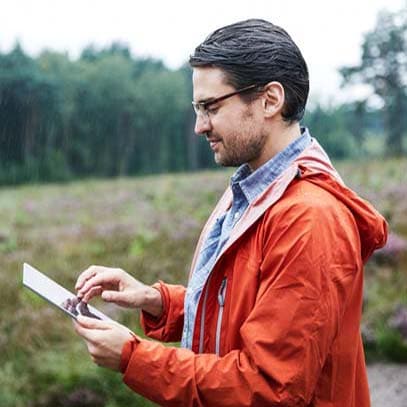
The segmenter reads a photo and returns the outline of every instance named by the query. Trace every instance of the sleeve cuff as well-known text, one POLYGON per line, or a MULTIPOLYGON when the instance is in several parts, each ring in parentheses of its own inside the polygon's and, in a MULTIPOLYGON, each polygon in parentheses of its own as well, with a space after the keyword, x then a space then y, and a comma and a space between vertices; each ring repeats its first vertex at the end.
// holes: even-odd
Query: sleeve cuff
POLYGON ((152 287, 156 289, 160 292, 162 298, 163 312, 159 317, 155 317, 148 313, 142 310, 141 313, 141 323, 145 331, 149 331, 153 330, 158 329, 165 325, 166 317, 167 319, 168 301, 168 296, 163 288, 164 284, 161 280, 160 282, 155 283, 152 287))
POLYGON ((121 373, 124 374, 126 370, 130 360, 132 354, 136 347, 138 343, 138 340, 135 336, 134 338, 127 341, 124 345, 122 349, 121 355, 120 364, 119 368, 121 373))

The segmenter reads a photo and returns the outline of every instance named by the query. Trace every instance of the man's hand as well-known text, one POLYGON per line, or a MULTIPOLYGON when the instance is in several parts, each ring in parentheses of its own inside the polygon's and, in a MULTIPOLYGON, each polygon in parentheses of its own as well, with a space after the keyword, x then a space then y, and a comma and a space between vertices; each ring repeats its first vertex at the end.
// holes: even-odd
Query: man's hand
POLYGON ((127 341, 133 338, 133 337, 129 330, 123 326, 117 323, 108 321, 103 321, 79 315, 75 323, 75 330, 85 341, 93 362, 100 366, 106 367, 116 371, 120 371, 120 364, 122 348, 127 341))
POLYGON ((100 295, 102 299, 108 302, 112 302, 124 307, 133 308, 141 308, 157 318, 162 312, 162 300, 159 291, 138 281, 123 270, 118 268, 111 268, 92 265, 80 275, 75 286, 78 295, 84 302, 88 302, 92 298, 100 295))

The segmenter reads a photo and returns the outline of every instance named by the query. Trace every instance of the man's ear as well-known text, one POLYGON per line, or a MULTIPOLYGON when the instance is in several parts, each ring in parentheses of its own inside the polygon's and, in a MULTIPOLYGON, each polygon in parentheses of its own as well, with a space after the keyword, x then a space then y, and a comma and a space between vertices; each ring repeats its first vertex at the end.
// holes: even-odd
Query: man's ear
POLYGON ((263 105, 264 113, 266 117, 272 117, 281 112, 283 108, 285 101, 285 94, 284 89, 280 82, 273 81, 268 83, 265 87, 265 91, 263 95, 263 105))

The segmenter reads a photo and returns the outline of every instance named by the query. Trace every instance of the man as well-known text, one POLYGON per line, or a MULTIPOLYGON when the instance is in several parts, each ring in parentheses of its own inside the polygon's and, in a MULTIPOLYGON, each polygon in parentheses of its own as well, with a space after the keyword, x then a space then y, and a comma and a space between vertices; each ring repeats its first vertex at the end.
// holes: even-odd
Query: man
POLYGON ((345 186, 321 147, 299 123, 304 113, 308 92, 308 74, 305 62, 298 48, 283 29, 263 20, 248 20, 218 29, 198 46, 190 59, 193 70, 193 104, 196 114, 195 132, 205 136, 219 165, 239 167, 203 230, 192 265, 188 288, 160 282, 150 288, 122 270, 93 266, 81 274, 77 282, 78 295, 86 302, 96 295, 126 307, 142 309, 142 323, 147 336, 164 341, 181 341, 181 348, 167 347, 157 342, 141 339, 120 325, 79 317, 75 329, 87 342, 90 354, 96 363, 122 372, 124 382, 132 389, 159 404, 171 406, 368 406, 370 402, 360 330, 363 283, 363 264, 374 250, 385 243, 387 231, 385 221, 373 208, 345 186))

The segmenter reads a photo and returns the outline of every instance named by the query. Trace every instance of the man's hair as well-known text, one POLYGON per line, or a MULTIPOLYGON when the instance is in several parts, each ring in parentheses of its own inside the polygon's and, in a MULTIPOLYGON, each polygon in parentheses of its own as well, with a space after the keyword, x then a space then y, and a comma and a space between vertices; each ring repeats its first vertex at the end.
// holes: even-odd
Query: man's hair
POLYGON ((225 74, 227 83, 237 89, 245 87, 253 84, 264 85, 272 81, 277 81, 283 86, 285 93, 285 102, 282 112, 283 119, 291 123, 302 120, 309 91, 309 82, 307 65, 299 49, 287 32, 280 27, 262 19, 249 19, 220 28, 208 36, 203 43, 196 48, 194 54, 190 56, 189 64, 193 67, 213 67, 220 68, 225 74))

